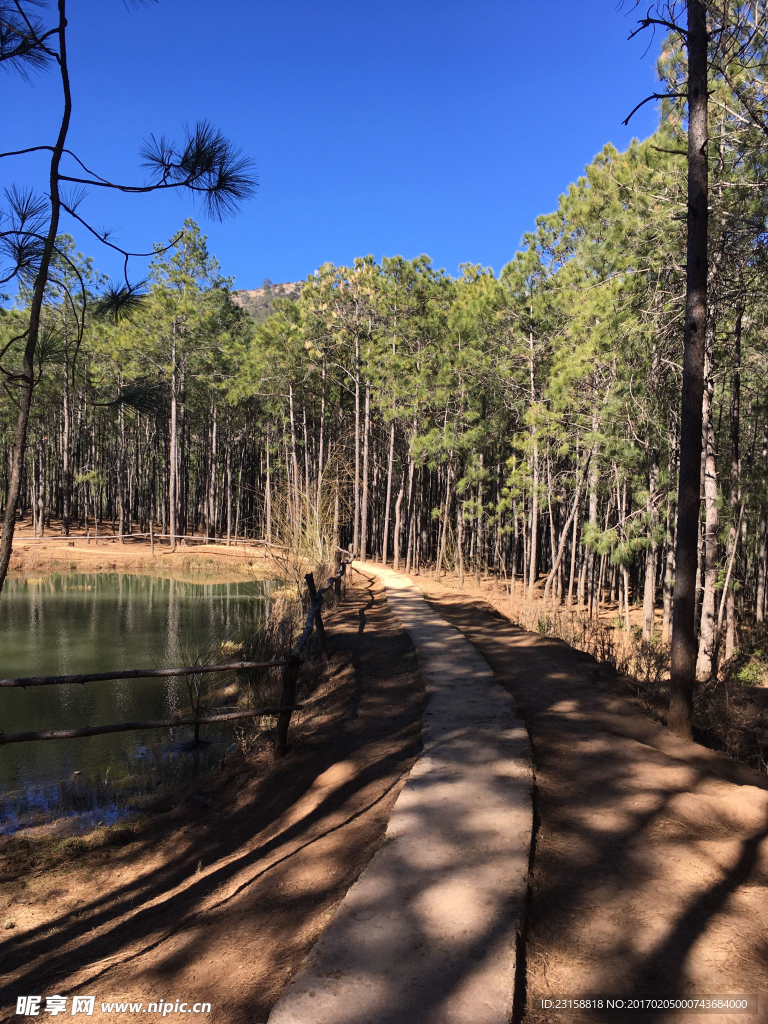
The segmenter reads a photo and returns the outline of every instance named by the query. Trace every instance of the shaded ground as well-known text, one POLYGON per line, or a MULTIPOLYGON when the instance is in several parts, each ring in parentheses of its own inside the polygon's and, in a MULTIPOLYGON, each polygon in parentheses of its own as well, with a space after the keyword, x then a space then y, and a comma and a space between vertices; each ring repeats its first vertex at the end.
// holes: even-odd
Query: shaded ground
MULTIPOLYGON (((563 642, 523 632, 480 599, 451 591, 422 577, 418 579, 434 607, 474 643, 501 682, 515 696, 530 733, 534 755, 538 828, 535 840, 527 951, 525 1020, 531 1023, 603 1019, 597 1012, 559 1014, 539 1008, 541 997, 599 994, 668 996, 696 994, 761 993, 759 1021, 768 1021, 768 788, 766 778, 695 744, 677 740, 637 711, 629 698, 627 683, 563 642)), ((630 1020, 745 1021, 756 1017, 632 1013, 630 1020)))
POLYGON ((13 1019, 17 994, 93 994, 101 1001, 203 1000, 213 1004, 210 1020, 232 1024, 263 1022, 270 1008, 381 841, 393 802, 419 749, 424 693, 410 640, 387 608, 380 585, 355 575, 344 604, 327 619, 332 669, 311 695, 311 709, 294 729, 291 752, 271 771, 266 750, 252 763, 241 762, 188 797, 185 803, 121 832, 126 845, 88 850, 73 859, 74 845, 64 847, 69 858, 46 870, 15 839, 0 862, 0 920, 14 921, 14 929, 0 932, 3 999, 0 1020, 13 1019))

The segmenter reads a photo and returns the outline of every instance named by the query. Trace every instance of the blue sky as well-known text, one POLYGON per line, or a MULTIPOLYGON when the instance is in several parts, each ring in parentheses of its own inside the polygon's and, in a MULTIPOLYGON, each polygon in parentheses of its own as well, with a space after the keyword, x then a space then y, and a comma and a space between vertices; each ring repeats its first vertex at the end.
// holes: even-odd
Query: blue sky
MULTIPOLYGON (((186 216, 197 216, 222 267, 239 288, 304 278, 323 262, 345 263, 362 254, 416 256, 424 251, 453 274, 462 262, 481 263, 498 271, 512 256, 537 215, 554 209, 559 195, 607 141, 619 147, 653 130, 656 114, 649 103, 626 129, 620 122, 653 88, 658 38, 646 54, 647 39, 626 40, 636 18, 611 0, 224 0, 166 0, 129 12, 120 0, 69 0, 69 49, 75 107, 69 146, 106 177, 133 183, 143 179, 137 152, 149 133, 181 138, 183 125, 206 117, 257 163, 259 191, 236 219, 213 224, 184 196, 124 197, 94 189, 80 210, 97 226, 110 226, 123 246, 138 250, 170 237, 186 216)), ((61 102, 55 77, 49 73, 28 84, 6 73, 0 78, 5 150, 54 141, 61 102)), ((44 184, 43 159, 28 157, 0 161, 0 183, 44 184)), ((93 240, 73 230, 79 246, 106 272, 117 276, 120 264, 93 240)))

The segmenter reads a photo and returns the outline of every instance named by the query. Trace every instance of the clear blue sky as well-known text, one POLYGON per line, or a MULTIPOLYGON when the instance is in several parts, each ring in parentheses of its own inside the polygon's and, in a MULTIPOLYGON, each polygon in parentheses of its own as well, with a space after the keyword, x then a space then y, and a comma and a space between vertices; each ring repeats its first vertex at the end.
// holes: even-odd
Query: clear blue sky
MULTIPOLYGON (((258 0, 166 0, 129 12, 119 0, 69 0, 69 47, 75 106, 69 146, 105 176, 133 183, 143 178, 137 155, 143 138, 152 133, 181 138, 181 125, 206 117, 255 160, 261 185, 237 218, 218 225, 206 220, 187 196, 124 197, 93 190, 81 209, 96 225, 113 227, 121 244, 138 251, 170 236, 187 215, 197 216, 225 273, 236 277, 236 287, 257 287, 266 276, 275 281, 301 280, 323 261, 344 263, 361 254, 416 256, 424 251, 453 274, 462 262, 483 263, 498 271, 513 255, 537 215, 554 209, 560 194, 608 140, 619 147, 652 131, 657 114, 649 103, 626 129, 620 122, 653 88, 658 38, 645 55, 648 39, 626 41, 637 15, 620 10, 615 0, 258 0)), ((60 105, 56 78, 50 72, 28 84, 6 73, 0 77, 4 150, 54 142, 60 105)), ((44 183, 40 157, 0 161, 0 183, 44 183)), ((94 241, 73 230, 79 245, 105 273, 119 274, 119 264, 94 241)))

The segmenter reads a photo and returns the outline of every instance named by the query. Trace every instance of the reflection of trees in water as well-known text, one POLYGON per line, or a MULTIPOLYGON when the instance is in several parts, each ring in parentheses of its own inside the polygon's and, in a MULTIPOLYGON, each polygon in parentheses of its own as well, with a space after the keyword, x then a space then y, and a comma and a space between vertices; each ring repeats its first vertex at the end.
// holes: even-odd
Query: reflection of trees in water
POLYGON ((180 622, 180 604, 176 590, 176 581, 171 579, 168 585, 166 646, 166 657, 170 660, 177 659, 179 654, 180 622))
MULTIPOLYGON (((3 675, 57 674, 129 668, 169 667, 219 659, 221 642, 245 639, 263 621, 268 603, 262 595, 270 589, 268 583, 190 583, 156 577, 137 577, 126 574, 53 574, 38 580, 8 579, 0 610, 0 633, 3 637, 3 675)), ((0 694, 0 713, 7 732, 166 717, 189 710, 184 680, 139 680, 28 690, 7 690, 0 694)), ((132 759, 138 745, 156 746, 168 742, 165 734, 126 734, 81 740, 29 744, 6 748, 0 757, 0 782, 5 790, 59 782, 77 769, 87 773, 132 759)))

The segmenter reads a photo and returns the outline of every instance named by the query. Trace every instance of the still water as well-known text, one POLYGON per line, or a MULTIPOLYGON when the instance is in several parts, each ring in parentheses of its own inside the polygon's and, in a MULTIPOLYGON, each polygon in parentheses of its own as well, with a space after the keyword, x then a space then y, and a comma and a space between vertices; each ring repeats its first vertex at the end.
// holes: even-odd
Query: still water
MULTIPOLYGON (((36 579, 8 578, 0 596, 0 678, 85 673, 133 668, 158 668, 191 665, 213 644, 242 641, 263 622, 268 609, 271 582, 198 583, 123 574, 62 574, 36 579)), ((111 681, 22 689, 0 689, 0 729, 7 733, 101 725, 124 721, 154 720, 191 713, 184 678, 111 681)), ((174 739, 166 729, 56 741, 32 742, 0 746, 0 813, 4 799, 40 793, 80 773, 83 781, 125 771, 137 758, 154 757, 174 739)))

